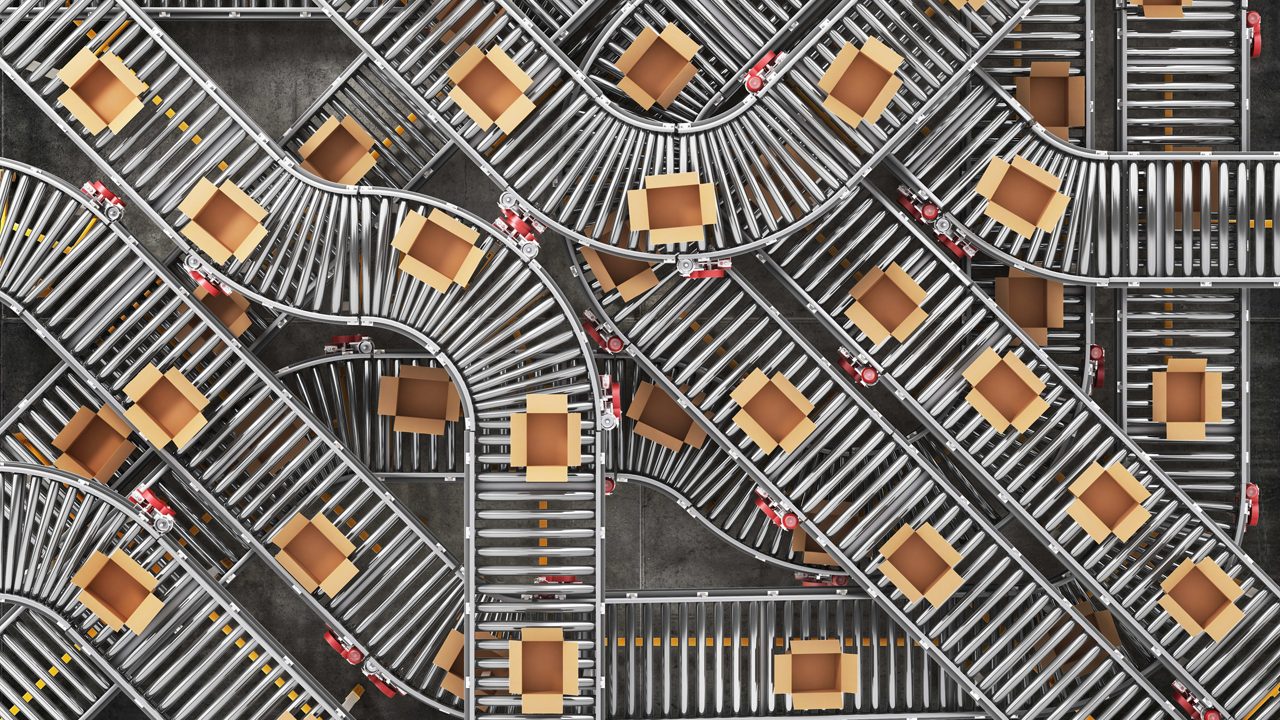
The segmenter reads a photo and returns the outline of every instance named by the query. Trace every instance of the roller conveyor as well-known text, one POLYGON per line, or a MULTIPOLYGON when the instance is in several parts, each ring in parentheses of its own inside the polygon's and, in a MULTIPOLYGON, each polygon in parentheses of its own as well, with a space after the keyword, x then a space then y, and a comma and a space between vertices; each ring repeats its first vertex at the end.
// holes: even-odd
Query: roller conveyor
POLYGON ((98 668, 97 664, 62 632, 54 617, 23 605, 0 604, 0 656, 5 659, 0 665, 0 702, 11 717, 60 719, 91 718, 116 694, 113 679, 98 668))

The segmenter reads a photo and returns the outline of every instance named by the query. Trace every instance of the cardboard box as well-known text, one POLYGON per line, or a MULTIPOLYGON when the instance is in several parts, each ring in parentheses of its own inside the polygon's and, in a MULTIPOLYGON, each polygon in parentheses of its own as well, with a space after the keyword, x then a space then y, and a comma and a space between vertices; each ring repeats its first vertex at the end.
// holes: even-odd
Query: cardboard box
POLYGON ((398 432, 437 435, 444 435, 446 422, 457 422, 460 417, 460 398, 457 390, 443 368, 402 365, 399 370, 399 376, 381 376, 377 414, 385 416, 393 416, 393 431, 398 432))
POLYGON ((115 54, 104 53, 100 58, 89 47, 83 47, 56 75, 68 88, 57 100, 95 136, 107 128, 118 134, 138 113, 144 106, 139 96, 148 88, 115 54))
MULTIPOLYGON (((445 671, 440 686, 460 699, 465 698, 465 680, 467 673, 464 648, 465 634, 453 628, 449 633, 431 663, 445 671)), ((506 657, 501 653, 477 648, 476 653, 477 659, 506 657)), ((497 639, 494 635, 478 630, 475 634, 476 640, 492 640, 497 639)), ((481 677, 493 675, 493 671, 481 671, 481 677)), ((476 694, 486 694, 486 691, 477 689, 476 694)))
POLYGON ((511 415, 511 466, 527 468, 526 479, 532 482, 565 482, 568 478, 568 468, 581 465, 581 439, 580 435, 581 413, 568 413, 568 399, 566 395, 546 394, 526 394, 527 412, 511 415))
POLYGON ((137 447, 127 439, 131 432, 129 426, 108 406, 104 405, 95 413, 82 405, 52 441, 53 447, 63 452, 54 461, 54 467, 76 475, 106 483, 134 451, 137 447))
POLYGON ((948 0, 952 6, 958 9, 963 9, 966 5, 976 11, 982 8, 985 4, 987 0, 948 0))
POLYGON ((817 428, 808 415, 815 407, 789 380, 781 371, 777 372, 770 378, 757 367, 731 394, 731 398, 743 408, 733 416, 733 422, 758 444, 765 454, 771 454, 778 446, 791 453, 817 428))
POLYGON ((376 158, 369 152, 375 143, 374 139, 352 116, 347 115, 340 121, 331 115, 299 149, 302 168, 319 177, 329 181, 346 185, 352 185, 360 181, 376 164, 376 158))
POLYGON ((836 56, 819 82, 819 88, 827 93, 822 106, 834 115, 852 126, 857 127, 862 121, 872 125, 877 122, 902 85, 902 81, 895 74, 904 59, 876 37, 870 36, 860 49, 847 42, 836 56))
POLYGON ((845 316, 874 343, 878 345, 891 336, 902 342, 927 318, 927 314, 921 307, 927 292, 895 262, 884 270, 875 266, 856 283, 849 293, 855 302, 845 311, 845 316))
POLYGON ((995 279, 995 298, 998 305, 1041 347, 1047 346, 1049 329, 1060 329, 1064 327, 1064 310, 1063 287, 1060 283, 1010 268, 1007 276, 995 279))
MULTIPOLYGON (((1064 626, 1068 626, 1068 631, 1059 642, 1049 649, 1041 661, 1039 666, 1042 671, 1051 667, 1057 658, 1067 652, 1071 644, 1084 634, 1084 630, 1062 617, 1050 632, 1036 641, 1036 648, 1044 648, 1047 644, 1046 638, 1058 632, 1064 626)), ((1122 642, 1112 614, 1105 610, 1097 610, 1087 601, 1082 600, 1074 606, 1087 622, 1094 626, 1113 647, 1119 647, 1122 642)), ((1061 671, 1068 671, 1084 659, 1086 645, 1062 661, 1061 671)), ((1106 659, 1105 655, 1099 654, 1080 670, 1079 674, 1087 676, 1099 667, 1106 659)))
POLYGON ((790 643, 790 652, 774 656, 774 693, 790 695, 795 710, 839 710, 844 708, 844 693, 858 693, 859 677, 858 655, 854 653, 843 654, 840 639, 810 640, 792 639, 790 643))
POLYGON ((560 714, 564 712, 564 696, 578 694, 578 642, 565 641, 562 628, 538 628, 528 627, 521 629, 521 639, 510 641, 510 693, 521 696, 521 712, 529 714, 560 714))
MULTIPOLYGON (((797 554, 801 562, 811 565, 838 566, 838 562, 834 559, 810 536, 806 532, 803 526, 797 526, 792 532, 790 549, 793 553, 797 554)), ((852 507, 851 503, 841 501, 836 507, 825 519, 816 523, 820 531, 830 537, 833 531, 835 522, 852 507)))
POLYGON ((877 567, 912 604, 924 598, 935 607, 941 606, 963 583, 963 578, 955 569, 962 557, 928 522, 916 530, 906 523, 878 550, 885 560, 877 567))
POLYGON ((234 255, 238 260, 246 260, 268 232, 261 222, 266 215, 266 210, 229 180, 217 186, 203 177, 177 208, 191 220, 181 228, 181 233, 193 242, 216 263, 221 264, 234 255))
POLYGON ((248 299, 239 293, 220 293, 216 295, 211 294, 204 286, 197 286, 194 291, 195 297, 221 321, 235 337, 239 337, 251 327, 252 321, 248 314, 250 303, 248 299))
POLYGON ((154 364, 148 364, 124 388, 125 395, 136 404, 126 409, 125 416, 148 441, 160 448, 172 441, 180 451, 208 421, 201 412, 210 402, 177 368, 171 368, 162 374, 154 364))
POLYGON ((476 124, 483 132, 495 124, 505 133, 510 134, 533 110, 536 104, 523 93, 531 86, 532 80, 505 52, 501 46, 495 46, 486 53, 481 52, 478 47, 472 47, 448 69, 447 76, 456 85, 449 91, 449 96, 476 124))
POLYGON ((656 103, 667 109, 697 72, 691 61, 701 47, 672 23, 668 23, 660 34, 646 26, 616 62, 615 66, 623 75, 617 86, 644 109, 648 110, 656 103))
POLYGON ((1070 62, 1031 62, 1029 75, 1015 78, 1015 95, 1018 102, 1029 111, 1033 118, 1054 135, 1069 141, 1071 128, 1084 127, 1086 120, 1086 84, 1084 76, 1071 76, 1070 62))
POLYGON ((1222 373, 1207 371, 1207 359, 1168 358, 1166 372, 1154 372, 1152 380, 1152 421, 1166 424, 1166 438, 1170 440, 1204 440, 1206 436, 1206 423, 1222 422, 1222 373))
POLYGON ((122 548, 116 548, 109 556, 97 551, 93 552, 87 561, 72 577, 71 584, 82 589, 76 599, 116 632, 126 627, 140 636, 164 606, 164 602, 153 593, 158 583, 156 578, 128 555, 122 548))
POLYGON ((978 184, 975 192, 989 200, 984 209, 986 215, 1024 237, 1030 238, 1037 228, 1046 232, 1052 232, 1063 215, 1070 201, 1069 197, 1057 192, 1062 180, 1018 155, 1011 164, 998 157, 993 157, 978 184))
POLYGON ((314 592, 317 588, 333 598, 359 571, 348 558, 356 548, 323 513, 318 513, 309 520, 298 512, 271 537, 270 541, 282 549, 274 557, 307 592, 314 592))
POLYGON ((581 246, 580 251, 605 293, 617 290, 622 300, 628 302, 657 285, 659 280, 653 269, 653 263, 604 252, 598 252, 593 248, 581 246))
POLYGON ((1243 617, 1244 613, 1234 602, 1244 592, 1237 582, 1224 572, 1212 558, 1206 557, 1196 564, 1188 557, 1162 582, 1161 587, 1166 593, 1158 602, 1193 638, 1204 631, 1216 642, 1221 642, 1227 634, 1243 617))
POLYGON ((439 209, 433 209, 427 217, 415 211, 408 213, 398 229, 393 240, 393 247, 403 253, 398 268, 442 293, 446 292, 453 283, 465 288, 484 256, 484 251, 475 245, 480 233, 439 209))
POLYGON ((1050 404, 1040 396, 1046 385, 1011 351, 1007 352, 1002 359, 992 348, 988 348, 964 371, 963 376, 973 387, 965 399, 1001 434, 1011 426, 1024 433, 1035 420, 1047 410, 1050 404))
POLYGON ((717 206, 714 183, 700 183, 696 171, 672 174, 647 176, 643 182, 643 189, 628 191, 627 196, 630 228, 634 231, 647 231, 650 246, 686 242, 701 242, 705 236, 704 226, 717 224, 717 206))
POLYGON ((1113 534, 1122 541, 1127 541, 1150 517, 1150 512, 1141 505, 1150 496, 1150 492, 1120 463, 1115 463, 1104 469, 1099 463, 1093 462, 1067 489, 1076 498, 1068 507, 1067 512, 1090 536, 1096 542, 1101 543, 1113 534))
POLYGON ((696 448, 701 448, 707 436, 705 432, 681 406, 665 391, 648 382, 640 381, 625 416, 635 421, 634 429, 637 434, 673 451, 678 451, 686 444, 696 448))
POLYGON ((1128 0, 1131 6, 1141 7, 1145 17, 1154 18, 1182 18, 1184 14, 1184 8, 1192 6, 1192 0, 1128 0))

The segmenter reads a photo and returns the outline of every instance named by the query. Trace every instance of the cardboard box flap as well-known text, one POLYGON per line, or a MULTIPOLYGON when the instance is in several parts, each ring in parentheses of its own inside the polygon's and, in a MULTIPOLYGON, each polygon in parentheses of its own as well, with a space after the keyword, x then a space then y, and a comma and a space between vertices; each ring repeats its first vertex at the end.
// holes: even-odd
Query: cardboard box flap
POLYGON ((528 394, 526 398, 526 408, 528 413, 568 413, 568 396, 561 394, 528 394))
POLYGON ((1071 199, 1070 197, 1059 193, 1055 193, 1041 216, 1036 226, 1040 229, 1046 232, 1052 232, 1065 213, 1071 199))
POLYGON ((649 49, 658 37, 658 32, 651 27, 645 26, 614 64, 616 68, 624 74, 630 71, 649 49))
POLYGON ((1061 185, 1061 179, 1018 154, 1011 163, 1012 168, 1017 170, 1036 182, 1056 192, 1061 185))
POLYGON ((778 654, 773 656, 774 660, 774 685, 775 693, 780 694, 791 694, 793 686, 792 658, 792 654, 778 654))

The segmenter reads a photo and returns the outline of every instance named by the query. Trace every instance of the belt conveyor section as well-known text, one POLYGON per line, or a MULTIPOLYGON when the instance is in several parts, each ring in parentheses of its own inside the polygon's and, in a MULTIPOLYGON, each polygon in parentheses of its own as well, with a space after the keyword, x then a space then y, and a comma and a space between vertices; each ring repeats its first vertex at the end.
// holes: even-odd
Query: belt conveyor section
POLYGON ((1164 292, 1140 290, 1122 291, 1117 323, 1122 362, 1123 429, 1202 509, 1238 542, 1250 523, 1247 493, 1250 476, 1249 449, 1249 290, 1200 291, 1171 289, 1164 292), (1205 441, 1166 440, 1163 424, 1152 423, 1152 372, 1165 371, 1167 357, 1206 359, 1209 371, 1222 373, 1222 422, 1207 425, 1205 441))
POLYGON ((1249 68, 1252 31, 1246 23, 1248 0, 1198 0, 1180 9, 1180 17, 1146 17, 1144 8, 1117 2, 1119 119, 1118 128, 1120 149, 1139 151, 1178 149, 1249 150, 1249 68))
MULTIPOLYGON (((1067 378, 959 269, 949 256, 915 226, 892 231, 893 218, 906 219, 887 199, 875 195, 869 208, 847 214, 764 258, 771 270, 854 356, 880 370, 880 382, 954 453, 954 457, 1032 532, 1109 609, 1138 645, 1153 648, 1156 655, 1193 694, 1228 717, 1242 718, 1267 698, 1280 668, 1280 593, 1273 582, 1200 507, 1083 394, 1077 381, 1067 378), (1213 558, 1247 593, 1238 601, 1244 617, 1221 643, 1203 634, 1191 638, 1159 604, 1162 582, 1183 559, 1213 558), (987 349, 1017 355, 1046 386, 1040 394, 1049 405, 1026 433, 997 433, 966 399, 971 385, 961 374, 987 349), (1152 494, 1144 506, 1152 516, 1128 542, 1111 535, 1097 543, 1066 512, 1069 485, 1095 461, 1105 467, 1120 462, 1152 494), (902 267, 926 292, 921 307, 929 316, 904 342, 873 343, 843 315, 855 274, 894 263, 902 267)), ((1280 711, 1280 703, 1269 703, 1252 717, 1259 720, 1280 711)))
POLYGON ((622 247, 624 253, 669 257, 671 253, 729 254, 779 238, 798 222, 829 209, 918 126, 908 118, 943 106, 981 56, 1027 13, 1035 3, 989 0, 978 12, 938 3, 931 13, 885 0, 843 2, 774 69, 776 79, 729 111, 697 122, 674 125, 645 119, 612 102, 508 0, 462 0, 446 14, 424 3, 406 10, 396 0, 332 1, 320 5, 415 103, 413 110, 429 117, 504 190, 505 203, 581 243, 622 247), (446 95, 451 83, 445 72, 455 61, 462 37, 454 29, 472 28, 475 18, 487 19, 480 48, 499 46, 532 80, 526 94, 536 106, 512 133, 505 136, 496 126, 484 132, 446 95), (877 126, 848 130, 817 105, 823 96, 816 83, 846 41, 861 44, 868 34, 878 36, 905 59, 897 74, 905 84, 877 126), (718 220, 702 241, 642 249, 640 233, 631 233, 622 213, 627 190, 639 189, 646 176, 688 171, 717 186, 718 220), (770 207, 786 208, 779 216, 770 207))
POLYGON ((882 607, 858 591, 821 589, 787 590, 755 588, 712 592, 646 591, 610 594, 606 606, 609 717, 616 718, 711 717, 765 717, 795 714, 784 697, 774 694, 774 659, 792 639, 837 639, 846 652, 858 654, 859 685, 844 712, 822 711, 813 714, 824 717, 871 717, 889 720, 984 718, 988 716, 960 686, 939 667, 934 657, 899 626, 882 607))
POLYGON ((625 305, 616 292, 602 293, 595 279, 587 287, 609 310, 610 323, 630 356, 668 392, 759 487, 783 511, 796 514, 800 526, 896 621, 993 717, 1051 717, 1091 713, 1095 717, 1148 718, 1170 705, 1140 673, 1103 639, 1001 535, 991 523, 862 398, 842 372, 824 358, 732 269, 720 278, 686 279, 669 266, 659 266, 657 286, 625 305), (967 595, 936 608, 925 602, 909 602, 878 569, 881 548, 906 522, 917 528, 929 522, 959 551, 967 595), (734 419, 741 406, 729 395, 758 369, 771 377, 780 372, 809 403, 813 430, 793 451, 765 454, 734 419), (1100 664, 1086 673, 1084 664, 1043 667, 1045 641, 1051 648, 1070 633, 1080 642, 1081 658, 1096 658, 1100 664))
POLYGON ((58 626, 54 617, 26 605, 0 603, 0 708, 9 718, 52 720, 91 718, 115 696, 114 682, 80 646, 70 640, 58 626))
POLYGON ((5 540, 0 578, 0 600, 49 617, 58 628, 61 642, 69 643, 108 677, 153 718, 273 718, 284 712, 328 718, 349 717, 337 702, 240 608, 221 586, 206 576, 203 568, 193 565, 180 547, 100 483, 38 466, 0 463, 0 534, 5 540), (142 632, 114 631, 80 602, 72 578, 95 551, 110 555, 118 550, 159 580, 154 592, 164 605, 142 632))
POLYGON ((1280 280, 1280 238, 1272 222, 1280 205, 1280 164, 1272 154, 1118 153, 1091 151, 1066 145, 1032 122, 1024 109, 979 70, 980 82, 965 90, 952 105, 958 110, 941 113, 931 121, 928 133, 912 138, 896 156, 894 167, 917 200, 935 203, 949 227, 937 230, 963 242, 971 242, 1006 264, 1036 266, 1065 281, 1148 286, 1269 285, 1280 280), (1053 233, 1037 230, 1026 239, 983 215, 986 199, 975 192, 978 181, 993 155, 1009 160, 1019 154, 1063 180, 1061 192, 1073 198, 1053 233))

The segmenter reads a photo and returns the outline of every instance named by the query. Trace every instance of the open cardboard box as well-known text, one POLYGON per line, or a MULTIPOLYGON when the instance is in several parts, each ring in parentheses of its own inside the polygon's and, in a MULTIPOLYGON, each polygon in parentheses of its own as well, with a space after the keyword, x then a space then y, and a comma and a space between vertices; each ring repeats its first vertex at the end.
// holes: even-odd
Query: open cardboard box
POLYGON ((1184 14, 1184 8, 1192 6, 1192 0, 1129 0, 1129 5, 1141 7, 1146 18, 1182 18, 1184 14))
POLYGON ((1031 62, 1029 75, 1015 78, 1015 95, 1018 102, 1048 131, 1062 139, 1069 141, 1071 128, 1084 127, 1086 120, 1086 84, 1084 76, 1071 76, 1070 62, 1031 62))
POLYGON ((1017 355, 1010 351, 1001 358, 992 348, 988 348, 963 372, 963 377, 973 386, 966 399, 993 427, 997 432, 1004 433, 1011 425, 1020 432, 1025 432, 1050 406, 1040 395, 1046 386, 1023 362, 1017 355))
MULTIPOLYGON (((838 562, 830 556, 816 540, 807 534, 802 525, 797 525, 792 534, 790 548, 792 552, 798 556, 801 562, 811 565, 838 566, 838 562)), ((829 536, 835 528, 834 524, 853 506, 848 502, 840 502, 830 514, 821 521, 816 521, 816 525, 821 532, 829 536)))
POLYGON ((532 80, 505 52, 501 46, 494 45, 486 54, 473 46, 447 70, 447 76, 455 84, 448 96, 485 132, 495 124, 508 135, 536 108, 534 102, 523 93, 532 85, 532 80))
POLYGON ((1122 541, 1127 541, 1150 517, 1150 512, 1141 505, 1150 496, 1150 492, 1120 463, 1115 463, 1104 469, 1099 463, 1093 462, 1067 489, 1076 498, 1068 507, 1067 512, 1090 536, 1096 542, 1101 543, 1113 534, 1122 541))
POLYGON ((614 64, 623 75, 617 86, 646 111, 656 103, 667 109, 697 72, 691 61, 701 47, 672 23, 668 23, 660 34, 647 25, 614 64))
POLYGON ((617 290, 622 300, 628 302, 657 285, 659 280, 653 269, 653 263, 606 252, 599 252, 593 248, 582 246, 580 251, 605 293, 617 290))
POLYGON ((1212 558, 1206 557, 1197 563, 1187 558, 1162 582, 1161 587, 1165 594, 1158 603, 1193 637, 1205 632, 1216 642, 1221 642, 1227 634, 1243 617, 1244 613, 1234 602, 1244 593, 1242 589, 1212 558))
POLYGON ((625 415, 636 422, 634 429, 636 433, 673 451, 678 451, 686 444, 694 448, 701 448, 707 436, 705 432, 693 419, 666 391, 648 382, 641 381, 625 415))
POLYGON ((1019 155, 1010 164, 999 157, 993 157, 976 187, 976 192, 988 200, 984 210, 986 215, 1023 237, 1031 237, 1037 228, 1051 233, 1065 212, 1071 198, 1057 192, 1062 180, 1019 155))
POLYGON ((827 93, 822 106, 834 115, 855 128, 864 121, 871 125, 877 122, 902 85, 902 81, 895 74, 904 59, 875 36, 870 36, 860 49, 847 42, 838 53, 819 82, 819 88, 827 93))
POLYGON ((630 226, 633 231, 647 231, 650 246, 686 242, 701 242, 705 236, 704 226, 717 224, 717 206, 714 183, 700 183, 697 172, 645 176, 642 189, 626 191, 630 226))
POLYGON ((116 54, 104 53, 100 58, 89 47, 84 47, 58 72, 56 77, 69 87, 58 99, 94 136, 107 128, 118 134, 136 116, 143 106, 140 96, 147 88, 116 54))
POLYGON ((874 267, 856 283, 849 293, 855 302, 845 311, 845 316, 874 343, 878 345, 891 337, 903 342, 926 319, 927 314, 921 307, 927 292, 897 263, 893 263, 886 269, 874 267))
POLYGON ((465 288, 484 256, 484 251, 475 245, 480 233, 439 209, 433 209, 427 217, 415 211, 408 213, 398 229, 393 241, 393 247, 403 253, 398 268, 442 293, 446 292, 453 283, 465 288))
POLYGON ((228 179, 218 187, 204 177, 197 184, 178 206, 179 210, 191 220, 181 228, 181 233, 193 242, 216 263, 221 264, 233 256, 240 260, 246 260, 268 232, 261 222, 268 212, 228 179))
POLYGON ((565 482, 568 478, 568 468, 581 465, 581 439, 580 435, 581 413, 568 413, 568 397, 560 394, 526 394, 526 412, 511 415, 511 466, 527 468, 526 478, 532 482, 565 482))
POLYGON ((115 632, 127 627, 136 634, 142 634, 160 611, 165 603, 153 593, 158 583, 156 578, 128 555, 122 548, 117 548, 108 556, 96 550, 70 580, 73 585, 82 589, 77 600, 96 615, 115 632))
POLYGON ((253 322, 247 313, 251 303, 243 294, 222 292, 216 295, 210 293, 202 284, 194 289, 194 296, 222 322, 235 337, 239 337, 248 330, 253 322))
POLYGON ((844 708, 844 693, 858 693, 859 675, 858 655, 842 653, 840 639, 804 640, 792 639, 790 643, 790 652, 774 656, 774 683, 775 693, 790 695, 793 707, 798 710, 839 710, 844 708))
POLYGON ((512 694, 521 696, 521 712, 529 714, 563 714, 565 696, 578 694, 578 642, 565 641, 562 628, 541 628, 527 627, 521 629, 521 640, 511 640, 509 662, 510 672, 509 687, 512 694))
MULTIPOLYGON (((1036 640, 1036 647, 1045 648, 1048 637, 1056 633, 1064 625, 1068 627, 1068 631, 1059 642, 1048 650, 1040 662, 1040 669, 1044 671, 1050 668, 1059 657, 1068 651, 1072 643, 1085 634, 1083 630, 1062 617, 1052 631, 1036 640)), ((1085 621, 1094 626, 1113 647, 1120 647, 1121 639, 1113 615, 1107 610, 1096 610, 1087 600, 1082 600, 1073 606, 1084 617, 1085 621)), ((1084 659, 1086 645, 1063 660, 1059 670, 1065 672, 1071 670, 1084 659)), ((1099 653, 1076 673, 1086 676, 1098 668, 1108 657, 1103 653, 1099 653)))
POLYGON ((349 558, 356 548, 322 512, 308 519, 298 512, 271 537, 270 541, 281 549, 274 557, 307 592, 314 592, 317 588, 333 598, 359 571, 349 558))
POLYGON ((319 177, 329 181, 346 185, 352 185, 360 181, 376 164, 376 158, 369 152, 375 143, 374 139, 352 116, 347 115, 340 121, 331 115, 299 149, 302 168, 319 177))
MULTIPOLYGON (((444 676, 441 681, 441 687, 460 699, 464 698, 467 670, 465 660, 465 634, 454 628, 448 634, 432 661, 433 665, 444 670, 444 676)), ((505 657, 502 653, 477 648, 476 653, 477 659, 505 657)), ((478 630, 475 634, 477 641, 497 639, 494 635, 478 630)), ((481 671, 481 675, 492 675, 493 671, 481 671)), ((486 694, 484 690, 477 689, 475 694, 486 694)))
POLYGON ((1006 277, 995 278, 995 301, 1041 348, 1047 346, 1049 329, 1060 329, 1064 327, 1064 301, 1063 284, 1029 274, 1011 267, 1006 277))
POLYGON ((733 422, 758 444, 765 454, 771 454, 778 446, 787 452, 793 452, 817 427, 808 415, 815 407, 789 380, 781 371, 777 372, 770 378, 757 367, 731 394, 731 398, 743 408, 733 416, 733 422))
POLYGON ((457 422, 460 417, 460 398, 456 388, 443 368, 401 365, 398 376, 381 376, 377 414, 394 417, 392 429, 396 432, 444 435, 446 422, 457 422))
POLYGON ((148 364, 124 388, 125 395, 135 403, 126 410, 125 416, 149 442, 161 449, 172 441, 180 451, 208 421, 201 412, 210 402, 177 368, 171 368, 162 374, 154 364, 148 364))
POLYGON ((916 530, 906 523, 878 550, 885 560, 877 567, 912 604, 924 598, 935 607, 941 606, 963 583, 963 578, 955 569, 963 557, 928 522, 916 530))
POLYGON ((82 405, 53 440, 51 445, 62 452, 54 461, 54 467, 76 475, 106 483, 134 451, 137 447, 127 439, 132 430, 109 406, 104 405, 95 413, 82 405))
POLYGON ((948 0, 951 5, 957 9, 961 9, 967 6, 971 7, 974 11, 981 9, 985 4, 987 0, 948 0))
POLYGON ((1204 440, 1206 436, 1206 423, 1222 422, 1222 373, 1207 371, 1207 359, 1177 358, 1168 358, 1166 372, 1153 372, 1152 385, 1152 421, 1166 424, 1166 438, 1170 440, 1204 440))

